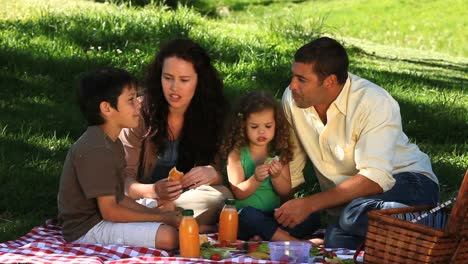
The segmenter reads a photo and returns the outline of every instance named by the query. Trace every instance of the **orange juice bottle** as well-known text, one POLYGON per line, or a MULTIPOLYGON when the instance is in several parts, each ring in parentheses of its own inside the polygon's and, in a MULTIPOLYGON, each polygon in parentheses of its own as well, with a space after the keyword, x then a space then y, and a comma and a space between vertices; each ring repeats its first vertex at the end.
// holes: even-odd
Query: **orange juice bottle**
POLYGON ((200 258, 199 229, 198 224, 193 216, 194 214, 193 210, 184 210, 182 213, 182 219, 179 228, 179 240, 180 254, 182 257, 193 258, 200 258))
POLYGON ((225 199, 225 205, 220 215, 219 226, 219 235, 218 240, 221 241, 234 242, 237 240, 238 224, 238 214, 237 210, 235 206, 235 199, 225 199))

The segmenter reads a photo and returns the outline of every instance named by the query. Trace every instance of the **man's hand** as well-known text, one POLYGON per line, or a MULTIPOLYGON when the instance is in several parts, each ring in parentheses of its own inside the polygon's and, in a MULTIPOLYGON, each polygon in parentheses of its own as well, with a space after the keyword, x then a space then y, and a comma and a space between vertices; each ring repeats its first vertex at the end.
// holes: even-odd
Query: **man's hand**
POLYGON ((263 182, 266 178, 270 176, 269 172, 270 166, 269 164, 261 164, 263 165, 259 165, 256 167, 254 176, 257 181, 259 182, 263 182))
POLYGON ((154 188, 157 195, 160 199, 165 200, 173 201, 175 200, 181 195, 182 191, 182 187, 181 182, 177 181, 170 181, 167 179, 163 179, 153 184, 154 188))
POLYGON ((210 185, 215 182, 217 181, 218 174, 216 170, 211 166, 198 166, 193 168, 182 177, 181 182, 183 188, 194 189, 202 185, 210 185))
POLYGON ((275 210, 274 215, 278 223, 286 227, 292 228, 301 223, 312 213, 308 203, 307 199, 303 198, 299 198, 290 200, 285 203, 279 208, 275 210))

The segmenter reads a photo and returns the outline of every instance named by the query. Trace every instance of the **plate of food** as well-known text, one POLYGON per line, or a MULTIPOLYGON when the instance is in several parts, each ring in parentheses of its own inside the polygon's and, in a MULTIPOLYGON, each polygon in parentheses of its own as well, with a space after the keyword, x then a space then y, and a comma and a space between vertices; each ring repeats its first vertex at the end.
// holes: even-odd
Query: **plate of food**
POLYGON ((309 252, 309 263, 319 263, 340 264, 354 264, 354 260, 347 255, 346 256, 338 255, 336 253, 326 249, 322 247, 312 247, 309 252))
POLYGON ((208 242, 203 242, 200 246, 200 253, 201 257, 205 259, 216 260, 220 260, 232 257, 232 254, 241 253, 245 252, 241 243, 237 244, 232 243, 220 242, 217 241, 212 243, 208 242))
POLYGON ((217 241, 213 242, 206 242, 201 244, 201 248, 210 248, 215 250, 219 250, 228 251, 236 253, 242 253, 247 251, 248 247, 249 247, 248 242, 232 242, 220 241, 217 241))

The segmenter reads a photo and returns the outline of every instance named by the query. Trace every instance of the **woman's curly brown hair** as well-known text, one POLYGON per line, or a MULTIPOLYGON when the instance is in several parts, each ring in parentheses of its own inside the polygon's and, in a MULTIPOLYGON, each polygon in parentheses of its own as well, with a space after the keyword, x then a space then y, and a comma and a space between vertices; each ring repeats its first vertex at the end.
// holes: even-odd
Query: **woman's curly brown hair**
POLYGON ((158 153, 163 153, 166 149, 169 139, 168 135, 169 131, 168 124, 169 105, 164 96, 161 79, 164 62, 167 58, 176 57, 192 64, 198 77, 195 93, 184 115, 184 122, 178 149, 177 169, 183 172, 187 172, 195 166, 209 165, 215 163, 216 157, 221 141, 224 119, 229 112, 229 103, 223 92, 223 83, 212 63, 211 59, 205 49, 191 39, 173 39, 163 45, 149 67, 145 81, 146 91, 142 106, 142 113, 145 123, 148 127, 147 136, 157 148, 158 153))
POLYGON ((269 146, 270 155, 279 155, 281 163, 286 163, 292 160, 292 149, 293 147, 289 137, 290 127, 285 117, 283 112, 275 98, 269 93, 265 91, 253 91, 241 97, 238 102, 226 126, 225 134, 223 140, 220 150, 220 157, 225 160, 232 150, 239 150, 240 148, 249 144, 246 131, 246 121, 250 114, 262 111, 268 109, 272 109, 274 112, 275 126, 275 135, 269 146))

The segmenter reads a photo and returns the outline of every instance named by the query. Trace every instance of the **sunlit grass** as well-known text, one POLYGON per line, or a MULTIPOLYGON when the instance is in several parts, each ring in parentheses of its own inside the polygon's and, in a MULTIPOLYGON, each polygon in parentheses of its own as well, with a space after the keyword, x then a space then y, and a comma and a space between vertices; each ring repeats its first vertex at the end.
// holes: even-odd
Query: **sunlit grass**
POLYGON ((327 29, 337 35, 362 39, 386 45, 411 48, 418 50, 437 52, 441 52, 455 56, 467 57, 468 53, 467 41, 468 35, 466 17, 468 17, 468 11, 466 1, 462 0, 454 0, 446 1, 442 0, 428 1, 402 0, 398 1, 392 0, 338 0, 330 1, 326 0, 308 1, 268 1, 258 1, 254 4, 244 5, 240 10, 236 12, 236 4, 229 1, 224 1, 224 5, 228 7, 229 12, 224 12, 223 18, 229 21, 256 21, 260 17, 267 17, 273 20, 283 20, 289 17, 293 17, 299 21, 305 22, 321 17, 325 18, 324 24, 327 29))

